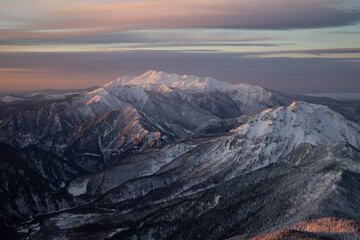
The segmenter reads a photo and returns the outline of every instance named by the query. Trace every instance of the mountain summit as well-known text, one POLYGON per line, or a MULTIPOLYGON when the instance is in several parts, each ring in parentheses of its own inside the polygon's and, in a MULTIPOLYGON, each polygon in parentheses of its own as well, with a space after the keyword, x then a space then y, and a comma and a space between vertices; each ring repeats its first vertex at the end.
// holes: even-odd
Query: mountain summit
POLYGON ((224 82, 208 77, 203 78, 191 75, 183 75, 171 74, 161 71, 149 70, 149 71, 137 77, 127 76, 121 77, 113 81, 106 84, 105 86, 108 87, 133 86, 154 87, 164 85, 168 87, 174 88, 187 89, 193 88, 198 89, 219 89, 226 88, 231 86, 231 84, 224 82))

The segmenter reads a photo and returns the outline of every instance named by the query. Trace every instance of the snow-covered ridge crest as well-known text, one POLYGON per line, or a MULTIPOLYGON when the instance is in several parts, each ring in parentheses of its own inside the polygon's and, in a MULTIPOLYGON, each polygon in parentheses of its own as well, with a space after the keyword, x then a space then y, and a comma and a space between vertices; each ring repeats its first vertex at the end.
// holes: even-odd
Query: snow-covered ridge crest
MULTIPOLYGON (((139 76, 123 76, 113 81, 106 84, 102 87, 82 95, 79 101, 80 104, 84 102, 89 104, 104 105, 108 109, 115 109, 128 106, 143 107, 149 100, 154 98, 154 94, 166 97, 168 101, 177 101, 179 97, 190 105, 194 105, 194 98, 193 94, 201 94, 196 96, 198 102, 211 100, 216 105, 226 100, 228 105, 235 104, 231 107, 236 109, 247 115, 253 115, 258 113, 270 106, 289 105, 291 101, 281 97, 276 96, 277 94, 270 90, 257 86, 246 84, 232 84, 214 79, 209 77, 202 78, 197 76, 187 75, 170 74, 165 72, 151 70, 139 76), (220 93, 220 95, 214 95, 213 93, 220 93)), ((95 107, 99 110, 99 106, 95 107)))
POLYGON ((265 110, 254 118, 235 131, 239 135, 246 136, 246 139, 249 139, 262 142, 268 140, 267 144, 264 149, 269 148, 267 152, 272 154, 268 156, 276 156, 277 152, 287 153, 302 143, 309 143, 316 146, 328 142, 347 142, 359 149, 360 147, 360 128, 358 124, 349 121, 339 114, 326 106, 298 101, 286 106, 276 108, 272 108, 265 110))
POLYGON ((101 88, 85 94, 86 101, 90 103, 97 102, 104 102, 108 105, 113 105, 107 103, 116 103, 120 100, 113 97, 120 98, 128 102, 129 99, 134 102, 143 104, 147 101, 149 96, 146 92, 149 91, 169 97, 181 95, 186 98, 188 94, 197 93, 215 92, 219 91, 223 93, 228 94, 235 103, 240 106, 241 111, 251 114, 257 113, 264 108, 261 103, 269 102, 273 96, 272 92, 261 87, 247 84, 232 84, 214 79, 209 77, 204 78, 192 75, 185 75, 171 74, 161 71, 151 70, 139 76, 123 76, 113 81, 106 84, 101 88), (174 91, 178 93, 173 95, 174 91))
POLYGON ((220 81, 213 78, 207 77, 203 78, 191 75, 183 75, 171 74, 161 71, 157 71, 151 70, 137 77, 129 76, 124 76, 106 84, 105 87, 113 87, 136 86, 141 86, 147 88, 159 87, 163 85, 171 88, 190 89, 223 89, 232 86, 230 83, 220 81))

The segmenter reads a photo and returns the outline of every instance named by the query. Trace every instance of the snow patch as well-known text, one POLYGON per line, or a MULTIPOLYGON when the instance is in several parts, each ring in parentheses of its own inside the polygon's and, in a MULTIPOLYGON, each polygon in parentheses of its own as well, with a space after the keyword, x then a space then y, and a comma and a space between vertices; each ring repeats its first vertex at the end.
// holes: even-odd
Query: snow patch
POLYGON ((11 102, 20 101, 25 99, 23 98, 11 96, 6 96, 1 98, 0 97, 0 101, 8 103, 11 102))
POLYGON ((92 153, 81 153, 81 155, 89 156, 100 157, 101 157, 101 155, 92 153))
POLYGON ((108 238, 110 238, 114 236, 116 234, 124 231, 130 228, 118 228, 113 231, 115 232, 110 233, 108 236, 108 238))
POLYGON ((75 196, 79 196, 86 193, 87 187, 87 186, 89 179, 84 179, 84 181, 79 183, 73 182, 71 184, 68 189, 68 191, 71 195, 75 196))
POLYGON ((80 226, 86 223, 90 223, 98 216, 100 216, 97 214, 77 214, 63 213, 53 218, 48 219, 56 224, 55 225, 61 229, 66 229, 80 226))

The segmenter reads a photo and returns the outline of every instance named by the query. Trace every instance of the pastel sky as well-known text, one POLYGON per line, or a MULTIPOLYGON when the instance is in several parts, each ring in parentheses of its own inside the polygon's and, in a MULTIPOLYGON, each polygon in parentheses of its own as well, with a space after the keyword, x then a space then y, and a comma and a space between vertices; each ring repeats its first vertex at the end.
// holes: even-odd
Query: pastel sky
POLYGON ((160 70, 172 73, 208 76, 233 83, 247 83, 287 92, 310 93, 328 92, 343 93, 360 93, 360 0, 176 0, 117 0, 0 0, 0 90, 29 90, 51 88, 82 88, 102 84, 122 75, 138 75, 150 69, 160 70))

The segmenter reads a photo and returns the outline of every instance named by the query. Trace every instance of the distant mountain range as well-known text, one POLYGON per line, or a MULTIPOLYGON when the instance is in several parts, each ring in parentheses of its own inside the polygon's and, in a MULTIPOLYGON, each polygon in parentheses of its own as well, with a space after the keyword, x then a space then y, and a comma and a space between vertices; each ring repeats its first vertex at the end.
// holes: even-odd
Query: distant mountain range
MULTIPOLYGON (((0 222, 5 230, 0 233, 8 237, 39 239, 43 238, 86 239, 221 239, 229 238, 246 239, 279 231, 292 228, 295 224, 313 219, 335 218, 360 222, 360 105, 355 102, 343 102, 331 99, 287 94, 245 84, 234 85, 209 78, 150 71, 140 76, 124 76, 95 89, 20 95, 2 94, 0 105, 3 110, 0 116, 0 146, 1 170, 0 197, 1 205, 0 222)), ((357 240, 359 232, 326 235, 357 240)))

